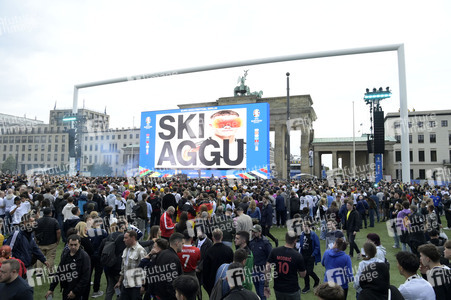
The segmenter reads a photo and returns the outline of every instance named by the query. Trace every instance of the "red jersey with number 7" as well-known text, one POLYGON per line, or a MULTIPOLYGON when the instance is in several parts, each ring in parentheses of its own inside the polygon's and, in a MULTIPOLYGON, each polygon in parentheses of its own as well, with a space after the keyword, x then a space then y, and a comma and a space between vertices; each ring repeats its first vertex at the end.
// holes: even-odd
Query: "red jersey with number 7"
POLYGON ((200 253, 200 249, 194 246, 190 245, 183 245, 183 247, 180 253, 177 253, 181 262, 182 268, 184 273, 188 273, 194 271, 195 271, 196 268, 198 263, 199 262, 201 257, 200 253))

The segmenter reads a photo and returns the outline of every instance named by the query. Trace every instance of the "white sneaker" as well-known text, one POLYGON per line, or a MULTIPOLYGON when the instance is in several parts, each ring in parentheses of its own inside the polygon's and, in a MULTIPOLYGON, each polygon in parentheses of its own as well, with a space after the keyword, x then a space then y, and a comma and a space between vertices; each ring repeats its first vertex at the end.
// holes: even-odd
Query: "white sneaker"
POLYGON ((447 227, 445 227, 444 230, 449 230, 449 228, 447 227))
POLYGON ((90 296, 93 298, 95 298, 103 296, 104 292, 103 294, 103 291, 97 291, 99 292, 95 292, 90 296))

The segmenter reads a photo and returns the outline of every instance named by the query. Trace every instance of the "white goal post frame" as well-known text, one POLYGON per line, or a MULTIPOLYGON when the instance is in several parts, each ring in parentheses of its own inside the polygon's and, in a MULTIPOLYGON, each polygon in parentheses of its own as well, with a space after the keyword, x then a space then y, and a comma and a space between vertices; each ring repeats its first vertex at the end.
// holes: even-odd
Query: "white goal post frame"
MULTIPOLYGON (((351 55, 393 51, 397 51, 398 57, 398 68, 399 84, 400 106, 401 143, 402 179, 403 183, 410 183, 410 179, 409 138, 408 117, 406 78, 405 63, 404 44, 395 44, 391 45, 387 45, 348 49, 337 50, 282 56, 257 59, 226 63, 204 66, 180 69, 139 75, 112 79, 74 85, 73 110, 74 115, 78 112, 78 93, 79 89, 137 80, 147 79, 199 72, 238 67, 273 63, 320 58, 351 55)), ((70 157, 70 171, 71 175, 75 174, 75 158, 70 157)))

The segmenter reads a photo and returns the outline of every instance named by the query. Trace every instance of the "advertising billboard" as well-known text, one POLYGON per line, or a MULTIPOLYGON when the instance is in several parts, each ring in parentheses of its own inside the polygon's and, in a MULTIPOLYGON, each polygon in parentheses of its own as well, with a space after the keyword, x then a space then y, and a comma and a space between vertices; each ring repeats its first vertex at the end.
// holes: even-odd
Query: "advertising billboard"
POLYGON ((219 177, 252 179, 257 178, 269 178, 269 104, 265 103, 251 104, 208 107, 174 110, 142 112, 141 116, 140 155, 140 176, 169 177, 178 174, 186 174, 189 178, 202 177, 219 177))

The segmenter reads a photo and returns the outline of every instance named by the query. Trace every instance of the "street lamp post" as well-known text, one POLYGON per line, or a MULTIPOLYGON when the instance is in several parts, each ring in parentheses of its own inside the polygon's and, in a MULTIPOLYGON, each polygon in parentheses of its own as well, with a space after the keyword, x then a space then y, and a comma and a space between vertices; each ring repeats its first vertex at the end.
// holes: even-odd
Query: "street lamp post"
POLYGON ((355 175, 356 166, 356 152, 355 135, 355 116, 354 105, 354 101, 352 101, 353 122, 353 155, 351 163, 352 167, 352 175, 355 180, 356 174, 355 175))
POLYGON ((290 120, 290 104, 289 85, 289 79, 290 73, 288 72, 286 73, 287 79, 287 122, 286 143, 287 163, 287 180, 291 179, 290 178, 290 164, 291 160, 290 149, 290 131, 291 127, 290 120))

